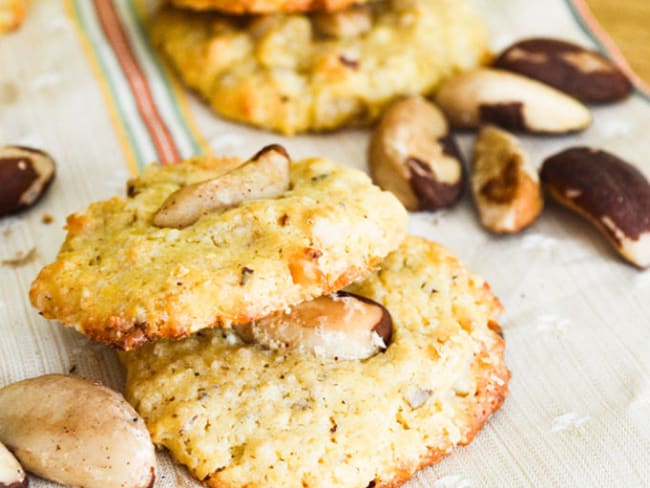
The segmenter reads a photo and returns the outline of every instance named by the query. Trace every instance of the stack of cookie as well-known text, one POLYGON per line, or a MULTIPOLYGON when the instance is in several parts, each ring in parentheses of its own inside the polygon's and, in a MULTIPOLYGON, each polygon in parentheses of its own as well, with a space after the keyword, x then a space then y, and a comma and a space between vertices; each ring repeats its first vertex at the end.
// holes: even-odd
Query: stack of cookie
POLYGON ((152 39, 188 86, 197 91, 217 113, 227 118, 288 134, 309 131, 323 131, 345 126, 370 125, 388 104, 403 95, 430 94, 450 75, 476 66, 488 58, 488 37, 482 22, 464 0, 385 0, 369 2, 364 0, 172 0, 172 5, 162 9, 152 23, 152 39))
POLYGON ((127 398, 143 417, 155 443, 164 447, 199 480, 216 487, 345 487, 394 486, 410 478, 416 470, 436 461, 457 445, 468 443, 506 396, 509 373, 503 361, 503 342, 496 319, 502 308, 488 286, 439 245, 407 235, 407 213, 395 197, 373 185, 366 174, 319 158, 292 162, 282 146, 267 146, 246 162, 233 158, 199 157, 170 167, 151 167, 128 184, 128 197, 99 202, 68 218, 68 236, 55 262, 45 267, 31 286, 30 299, 45 317, 56 319, 97 341, 128 351, 119 354, 127 372, 127 398))

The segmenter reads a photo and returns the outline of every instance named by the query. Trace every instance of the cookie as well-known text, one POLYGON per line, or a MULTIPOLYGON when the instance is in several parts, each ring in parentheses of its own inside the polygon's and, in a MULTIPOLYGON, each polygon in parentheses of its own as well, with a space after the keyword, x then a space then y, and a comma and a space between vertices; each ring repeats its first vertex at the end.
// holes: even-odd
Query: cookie
POLYGON ((388 104, 404 94, 430 94, 450 75, 477 65, 487 58, 487 35, 484 26, 465 0, 412 0, 374 2, 366 6, 356 6, 338 13, 277 15, 238 18, 212 13, 186 11, 170 7, 162 9, 152 23, 152 41, 168 59, 186 84, 197 92, 223 117, 288 134, 309 131, 324 131, 346 126, 365 126, 376 120, 388 104))
POLYGON ((26 0, 0 0, 0 34, 14 30, 18 28, 22 22, 26 14, 27 10, 26 0))
POLYGON ((164 341, 119 355, 127 370, 126 397, 144 417, 155 443, 164 447, 198 479, 213 487, 394 487, 410 478, 416 470, 437 461, 458 445, 468 444, 507 395, 510 374, 503 361, 504 345, 496 319, 502 308, 485 281, 465 269, 444 247, 411 236, 383 262, 379 270, 348 290, 383 304, 393 317, 393 338, 385 351, 364 360, 325 359, 296 350, 271 350, 243 342, 230 330, 208 330, 176 342, 164 341))
POLYGON ((365 3, 369 0, 234 0, 172 0, 171 3, 176 6, 182 8, 187 8, 199 10, 218 10, 225 13, 236 14, 265 14, 283 12, 301 12, 324 11, 332 11, 341 10, 351 5, 365 3))
POLYGON ((129 197, 112 199, 92 204, 84 211, 67 217, 68 234, 56 260, 41 271, 30 290, 31 303, 47 318, 56 319, 95 340, 120 348, 129 349, 158 338, 181 338, 201 329, 247 322, 306 300, 331 292, 367 275, 386 255, 395 249, 406 235, 407 214, 399 202, 390 194, 373 185, 364 173, 320 159, 311 159, 293 163, 290 168, 290 189, 278 197, 245 201, 225 211, 208 213, 184 228, 156 227, 154 217, 170 195, 189 185, 222 175, 242 163, 234 158, 199 157, 176 165, 163 167, 151 166, 129 185, 129 197))

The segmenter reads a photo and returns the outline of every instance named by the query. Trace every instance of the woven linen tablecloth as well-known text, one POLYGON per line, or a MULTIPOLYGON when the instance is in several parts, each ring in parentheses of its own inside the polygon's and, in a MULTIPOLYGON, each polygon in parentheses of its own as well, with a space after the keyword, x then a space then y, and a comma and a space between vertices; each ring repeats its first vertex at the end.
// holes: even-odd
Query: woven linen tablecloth
MULTIPOLYGON (((0 265, 0 385, 46 373, 72 373, 101 381, 120 391, 125 377, 112 350, 89 342, 79 334, 41 318, 29 304, 27 291, 39 269, 54 258, 64 236, 64 217, 96 200, 124 194, 126 178, 154 160, 168 163, 203 152, 247 156, 271 141, 284 144, 295 158, 319 155, 365 170, 368 131, 339 131, 334 134, 288 138, 222 121, 180 87, 151 49, 143 26, 157 2, 118 0, 34 0, 22 30, 0 38, 0 144, 32 145, 49 151, 59 163, 58 176, 43 202, 25 214, 0 220, 0 261, 31 251, 30 259, 18 266, 0 265), (43 215, 50 214, 55 222, 45 225, 43 215)), ((416 476, 409 487, 650 487, 650 271, 641 272, 622 262, 593 228, 549 202, 539 222, 521 235, 498 238, 481 230, 468 197, 459 206, 445 212, 412 214, 410 232, 445 243, 473 269, 487 278, 507 309, 502 322, 507 344, 507 362, 513 373, 510 397, 473 443, 416 476)), ((611 41, 603 37, 581 1, 475 0, 490 27, 494 50, 524 36, 545 35, 567 38, 602 51, 622 62, 611 41)), ((650 98, 641 88, 624 103, 594 109, 594 125, 581 135, 522 139, 536 163, 570 145, 589 144, 612 151, 650 174, 650 98)), ((161 452, 157 487, 194 486, 186 471, 161 452)), ((466 155, 473 136, 459 137, 466 155)), ((46 486, 45 482, 32 478, 33 487, 46 486)))

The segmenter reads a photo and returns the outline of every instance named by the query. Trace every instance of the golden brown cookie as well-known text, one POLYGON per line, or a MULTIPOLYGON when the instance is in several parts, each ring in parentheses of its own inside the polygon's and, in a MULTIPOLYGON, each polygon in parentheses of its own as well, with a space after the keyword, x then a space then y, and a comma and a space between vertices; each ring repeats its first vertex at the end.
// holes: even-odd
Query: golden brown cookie
POLYGON ((169 197, 180 189, 227 173, 242 162, 236 159, 203 157, 166 167, 151 166, 129 186, 130 198, 115 198, 90 205, 85 211, 71 215, 67 223, 68 234, 56 260, 42 270, 32 285, 30 295, 33 305, 47 318, 56 319, 95 340, 121 348, 129 349, 158 338, 180 338, 202 329, 250 321, 298 303, 336 290, 366 276, 389 253, 395 249, 406 235, 407 214, 399 202, 390 194, 373 185, 364 173, 320 159, 295 162, 291 165, 289 189, 276 198, 259 198, 199 216, 198 220, 180 228, 154 226, 154 217, 169 197))
POLYGON ((416 470, 439 460, 456 446, 468 444, 507 395, 510 374, 503 361, 504 344, 496 319, 502 308, 485 281, 470 272, 442 246, 411 236, 383 262, 379 270, 348 290, 383 304, 393 317, 393 337, 386 350, 362 361, 318 357, 300 350, 271 350, 242 341, 232 330, 206 330, 178 342, 163 341, 120 356, 127 369, 126 397, 144 417, 155 443, 166 448, 200 480, 212 487, 380 487, 397 486, 411 477, 416 470))
POLYGON ((200 94, 218 114, 230 119, 288 134, 309 131, 325 131, 344 126, 365 126, 376 120, 386 106, 400 96, 408 94, 431 94, 449 75, 479 65, 487 56, 487 35, 483 24, 465 0, 411 0, 377 2, 329 14, 285 14, 245 17, 233 17, 215 13, 193 12, 170 7, 163 9, 152 22, 152 41, 171 63, 185 83, 200 94))

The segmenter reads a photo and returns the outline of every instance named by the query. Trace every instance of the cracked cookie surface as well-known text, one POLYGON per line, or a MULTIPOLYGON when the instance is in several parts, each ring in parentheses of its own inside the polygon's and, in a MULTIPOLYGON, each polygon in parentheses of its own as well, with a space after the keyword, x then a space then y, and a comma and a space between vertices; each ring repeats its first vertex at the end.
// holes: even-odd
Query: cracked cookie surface
POLYGON ((290 174, 291 188, 278 198, 247 201, 225 211, 205 215, 192 225, 181 229, 155 227, 151 220, 167 197, 183 186, 220 176, 242 163, 237 159, 203 157, 167 167, 150 167, 129 185, 129 198, 116 198, 92 204, 85 211, 71 215, 67 223, 68 235, 55 261, 44 268, 32 285, 30 293, 32 304, 47 318, 56 319, 95 340, 120 348, 129 349, 158 338, 180 338, 202 329, 250 321, 309 299, 340 289, 355 280, 365 277, 384 257, 398 246, 406 234, 407 215, 400 203, 390 194, 373 185, 364 173, 321 159, 311 159, 292 163, 290 174))
POLYGON ((342 126, 365 126, 376 120, 386 106, 400 96, 414 94, 431 94, 449 75, 478 65, 487 58, 487 35, 483 24, 464 0, 393 0, 373 3, 333 14, 336 18, 323 18, 322 14, 281 14, 266 16, 234 17, 216 13, 194 12, 169 7, 162 10, 152 22, 152 41, 168 59, 186 84, 200 94, 216 112, 226 118, 289 134, 310 131, 332 130, 342 126))
POLYGON ((196 478, 213 487, 337 487, 396 486, 410 478, 417 469, 435 462, 458 445, 468 444, 507 395, 510 374, 503 360, 504 344, 496 318, 502 308, 485 281, 470 272, 442 246, 411 236, 383 262, 379 270, 347 289, 383 304, 393 316, 394 336, 387 350, 365 360, 325 359, 297 351, 274 351, 242 342, 231 330, 207 330, 177 342, 163 341, 120 355, 127 371, 126 397, 144 417, 155 443, 168 448, 176 459, 187 466, 196 478))

